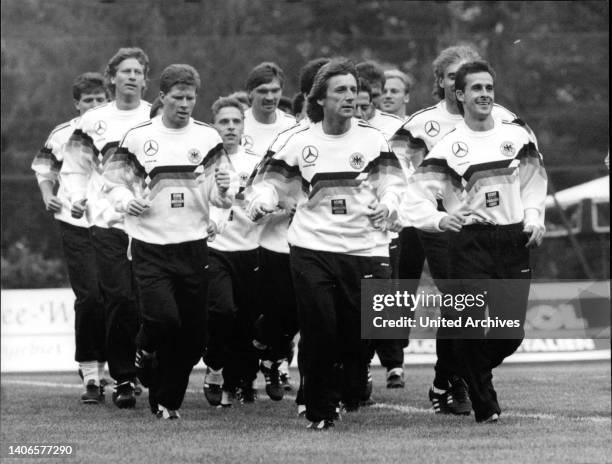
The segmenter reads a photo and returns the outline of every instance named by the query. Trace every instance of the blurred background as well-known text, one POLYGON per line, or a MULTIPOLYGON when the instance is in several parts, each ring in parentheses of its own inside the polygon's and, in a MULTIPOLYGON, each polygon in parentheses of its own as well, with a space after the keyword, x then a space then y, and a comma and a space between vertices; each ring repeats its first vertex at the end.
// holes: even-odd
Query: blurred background
MULTIPOLYGON (((550 194, 608 175, 604 160, 609 151, 609 2, 605 1, 490 1, 405 1, 185 0, 2 0, 1 28, 2 128, 1 142, 2 238, 1 242, 2 288, 68 287, 57 224, 44 209, 30 163, 54 126, 75 116, 70 87, 74 76, 86 71, 103 71, 108 59, 122 46, 141 46, 151 58, 150 84, 145 97, 151 102, 157 94, 159 73, 168 63, 191 63, 201 73, 203 88, 193 117, 209 122, 211 103, 219 96, 243 89, 248 71, 261 61, 275 61, 286 71, 285 95, 291 98, 298 88, 297 75, 300 67, 311 58, 342 55, 360 61, 373 58, 386 69, 399 68, 414 77, 408 114, 436 103, 431 94, 433 83, 431 63, 441 49, 461 42, 475 46, 497 71, 496 100, 516 113, 535 130, 550 179, 550 194)), ((603 181, 568 192, 564 201, 549 200, 550 234, 542 247, 533 254, 534 277, 548 279, 609 279, 609 182, 603 181)))

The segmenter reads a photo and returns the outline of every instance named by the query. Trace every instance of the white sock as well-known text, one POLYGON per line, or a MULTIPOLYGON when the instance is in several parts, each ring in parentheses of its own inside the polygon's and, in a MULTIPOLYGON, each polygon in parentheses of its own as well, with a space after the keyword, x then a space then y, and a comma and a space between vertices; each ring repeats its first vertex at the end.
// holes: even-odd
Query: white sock
POLYGON ((396 368, 394 368, 388 371, 387 375, 387 379, 388 378, 393 375, 403 376, 403 368, 399 367, 396 368))
POLYGON ((105 377, 105 362, 99 362, 97 363, 98 367, 98 376, 100 380, 105 377))
POLYGON ((98 370, 98 365, 97 361, 88 361, 84 362, 80 362, 79 366, 82 372, 84 385, 88 384, 90 380, 94 380, 96 385, 99 385, 100 381, 98 370))
POLYGON ((446 393, 447 390, 440 389, 436 387, 434 386, 436 385, 432 385, 432 389, 434 393, 438 394, 442 394, 446 393))

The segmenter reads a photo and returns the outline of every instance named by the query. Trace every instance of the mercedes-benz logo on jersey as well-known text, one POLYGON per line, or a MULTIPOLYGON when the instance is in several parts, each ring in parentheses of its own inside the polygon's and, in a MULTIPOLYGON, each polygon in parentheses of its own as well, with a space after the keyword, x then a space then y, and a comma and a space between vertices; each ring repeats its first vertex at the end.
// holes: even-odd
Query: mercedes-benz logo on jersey
POLYGON ((104 120, 100 120, 95 123, 93 128, 95 133, 98 135, 102 135, 106 130, 107 129, 107 125, 104 120))
POLYGON ((455 156, 460 158, 466 156, 468 153, 468 146, 463 142, 454 142, 452 146, 452 151, 455 156))
POLYGON ((428 136, 433 137, 437 136, 440 132, 440 126, 438 122, 431 120, 426 122, 424 127, 425 131, 428 136))
POLYGON ((360 153, 357 152, 350 155, 349 162, 350 166, 354 169, 359 170, 363 169, 363 168, 365 164, 365 160, 364 156, 360 153))
POLYGON ((147 140, 144 144, 143 148, 144 154, 148 156, 152 156, 156 154, 157 153, 159 148, 157 142, 153 140, 147 140))
POLYGON ((242 140, 242 145, 247 148, 252 148, 254 143, 253 138, 249 135, 243 135, 242 140))
POLYGON ((302 151, 302 157, 305 163, 313 163, 318 159, 319 153, 317 148, 313 146, 309 145, 309 146, 304 147, 302 151))
POLYGON ((193 148, 188 151, 188 160, 193 164, 197 164, 201 162, 203 158, 203 157, 201 153, 198 149, 194 148, 193 148))
POLYGON ((500 148, 501 154, 507 157, 512 157, 516 154, 516 149, 514 143, 510 141, 506 141, 501 144, 500 148))

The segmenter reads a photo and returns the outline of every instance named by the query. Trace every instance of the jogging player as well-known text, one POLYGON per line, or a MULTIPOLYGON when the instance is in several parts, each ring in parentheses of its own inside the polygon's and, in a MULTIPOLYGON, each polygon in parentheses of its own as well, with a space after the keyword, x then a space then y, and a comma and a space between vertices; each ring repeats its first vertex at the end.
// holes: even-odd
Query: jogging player
POLYGON ((221 207, 231 207, 231 197, 226 194, 229 188, 229 172, 218 169, 226 156, 219 135, 215 129, 191 118, 200 86, 200 77, 193 67, 183 64, 173 64, 164 69, 160 77, 160 96, 163 114, 129 130, 105 168, 104 175, 114 207, 125 215, 126 232, 132 237, 131 249, 137 286, 142 300, 142 322, 137 338, 136 366, 142 383, 149 388, 149 402, 153 413, 164 419, 177 419, 193 366, 198 362, 205 348, 207 327, 208 253, 206 240, 209 217, 209 202, 221 207))
MULTIPOLYGON (((59 222, 64 254, 71 286, 75 295, 75 359, 79 365, 79 372, 83 379, 85 391, 81 396, 81 402, 88 404, 96 404, 104 400, 103 380, 106 361, 104 313, 104 308, 99 286, 95 255, 89 234, 90 224, 86 217, 74 218, 70 212, 71 206, 62 177, 62 171, 65 146, 79 121, 78 117, 57 126, 52 131, 44 145, 34 158, 32 166, 36 176, 46 210, 52 213, 59 222)), ((98 73, 89 72, 77 76, 72 86, 72 93, 75 106, 81 116, 88 110, 107 103, 108 95, 103 76, 98 73)))

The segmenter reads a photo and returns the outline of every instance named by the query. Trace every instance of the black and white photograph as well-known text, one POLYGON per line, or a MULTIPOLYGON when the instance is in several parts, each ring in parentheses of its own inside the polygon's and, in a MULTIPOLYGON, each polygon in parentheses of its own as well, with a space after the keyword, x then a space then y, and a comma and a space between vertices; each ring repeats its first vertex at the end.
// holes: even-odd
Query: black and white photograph
POLYGON ((223 0, 1 0, 1 259, 0 458, 1 462, 268 463, 608 463, 612 455, 609 130, 609 1, 223 0))

